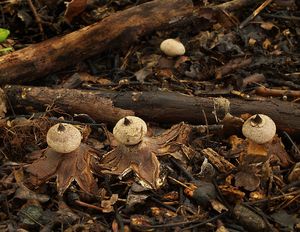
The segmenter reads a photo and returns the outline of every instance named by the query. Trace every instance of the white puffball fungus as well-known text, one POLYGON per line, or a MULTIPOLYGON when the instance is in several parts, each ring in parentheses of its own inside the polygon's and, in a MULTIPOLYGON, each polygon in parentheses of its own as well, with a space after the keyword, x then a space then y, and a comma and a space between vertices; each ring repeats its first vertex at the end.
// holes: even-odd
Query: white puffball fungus
POLYGON ((46 138, 48 146, 58 153, 69 153, 77 149, 80 145, 82 137, 80 131, 74 126, 70 124, 64 123, 58 123, 50 128, 47 133, 47 138, 46 138))
POLYGON ((139 143, 147 133, 147 126, 146 124, 141 118, 133 116, 127 116, 127 117, 120 119, 116 124, 113 130, 113 134, 116 139, 121 143, 127 145, 134 145, 139 143))
POLYGON ((180 42, 174 39, 166 39, 160 44, 160 48, 162 52, 168 56, 172 56, 171 57, 183 55, 185 53, 185 49, 184 45, 180 42))
POLYGON ((276 126, 274 122, 271 118, 266 115, 262 114, 256 114, 247 119, 244 123, 242 128, 242 132, 245 137, 254 142, 258 144, 263 144, 272 140, 276 133, 276 126))

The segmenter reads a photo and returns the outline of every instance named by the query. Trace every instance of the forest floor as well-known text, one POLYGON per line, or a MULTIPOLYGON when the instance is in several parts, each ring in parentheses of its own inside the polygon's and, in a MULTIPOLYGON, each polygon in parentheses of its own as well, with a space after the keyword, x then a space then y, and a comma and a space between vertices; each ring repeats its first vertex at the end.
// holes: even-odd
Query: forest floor
POLYGON ((300 231, 300 43, 300 0, 267 0, 263 1, 243 0, 222 1, 201 0, 153 0, 73 0, 69 2, 58 0, 1 0, 0 8, 0 231, 219 231, 300 231), (65 151, 77 134, 80 138, 74 149, 65 151), (55 150, 52 140, 63 145, 61 150, 55 150), (57 134, 50 136, 51 127, 57 134), (65 137, 69 127, 71 132, 65 137))

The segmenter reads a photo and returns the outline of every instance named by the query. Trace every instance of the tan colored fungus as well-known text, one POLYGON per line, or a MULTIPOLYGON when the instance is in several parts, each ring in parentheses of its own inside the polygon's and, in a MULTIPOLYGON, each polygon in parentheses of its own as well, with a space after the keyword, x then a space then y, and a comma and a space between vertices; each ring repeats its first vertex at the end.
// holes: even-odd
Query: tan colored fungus
POLYGON ((50 128, 47 133, 47 143, 50 148, 59 153, 69 153, 77 149, 80 145, 82 137, 80 131, 74 126, 70 124, 64 123, 58 123, 50 128))
POLYGON ((185 53, 185 49, 184 45, 180 42, 174 39, 166 39, 160 44, 160 48, 162 52, 168 56, 172 56, 171 57, 183 55, 185 53))
POLYGON ((121 143, 125 145, 134 145, 139 143, 147 133, 147 126, 146 124, 141 118, 133 116, 127 116, 127 117, 120 119, 115 126, 113 130, 113 134, 116 139, 121 143))
POLYGON ((271 118, 266 115, 262 114, 256 114, 247 119, 243 125, 242 130, 243 135, 250 140, 258 144, 263 144, 268 142, 272 140, 276 133, 276 126, 274 122, 271 118))

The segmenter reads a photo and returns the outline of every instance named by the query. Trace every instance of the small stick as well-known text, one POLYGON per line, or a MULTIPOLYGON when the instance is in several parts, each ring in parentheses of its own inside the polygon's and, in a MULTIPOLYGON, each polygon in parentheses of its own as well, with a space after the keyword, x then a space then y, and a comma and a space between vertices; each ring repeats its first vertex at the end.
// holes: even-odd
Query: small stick
POLYGON ((90 204, 83 202, 79 200, 75 200, 75 203, 80 206, 96 210, 98 211, 103 212, 103 208, 90 204))
POLYGON ((168 176, 168 178, 180 185, 190 190, 192 190, 189 186, 172 177, 170 176, 168 176))
POLYGON ((32 11, 35 18, 36 22, 37 23, 41 34, 43 35, 44 31, 42 26, 41 19, 36 10, 36 9, 31 0, 27 0, 27 2, 31 10, 32 11))
POLYGON ((214 6, 217 8, 228 11, 233 11, 252 4, 257 3, 257 0, 231 0, 233 1, 228 1, 221 4, 214 6))
POLYGON ((267 0, 262 4, 248 17, 240 24, 239 28, 242 29, 244 27, 252 20, 266 7, 273 1, 271 0, 267 0))
POLYGON ((266 96, 283 97, 281 96, 292 97, 299 98, 300 96, 300 91, 294 90, 290 90, 272 89, 268 88, 261 86, 263 87, 258 87, 255 89, 255 93, 262 96, 266 96))

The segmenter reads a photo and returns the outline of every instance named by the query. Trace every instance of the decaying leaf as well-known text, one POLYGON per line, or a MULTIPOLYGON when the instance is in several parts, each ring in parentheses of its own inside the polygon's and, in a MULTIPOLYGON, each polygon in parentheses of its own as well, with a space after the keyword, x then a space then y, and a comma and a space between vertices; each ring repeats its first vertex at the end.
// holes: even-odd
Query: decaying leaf
POLYGON ((294 226, 298 223, 300 223, 300 220, 299 215, 295 214, 289 214, 284 210, 279 210, 279 211, 272 214, 271 217, 278 223, 282 226, 286 228, 290 231, 294 231, 294 226))
POLYGON ((127 196, 126 203, 126 207, 130 208, 129 209, 134 207, 136 204, 140 204, 145 202, 145 201, 149 196, 148 194, 136 193, 130 189, 128 194, 127 196))
POLYGON ((97 185, 92 174, 90 166, 91 160, 91 151, 87 145, 81 144, 79 148, 74 151, 70 153, 64 154, 58 153, 49 148, 46 149, 42 157, 28 166, 27 170, 31 175, 30 179, 32 184, 37 185, 41 184, 47 181, 53 177, 56 177, 57 185, 57 189, 60 194, 63 194, 64 192, 69 186, 73 181, 76 181, 80 187, 80 188, 89 193, 96 193, 97 189, 97 185))
POLYGON ((114 210, 113 205, 117 202, 118 198, 118 194, 111 194, 113 195, 109 198, 111 199, 106 200, 102 200, 101 202, 101 206, 103 209, 101 210, 105 213, 109 213, 113 211, 114 210))
POLYGON ((22 223, 23 224, 27 226, 34 226, 41 223, 42 218, 44 213, 42 206, 36 201, 31 200, 24 204, 19 212, 20 219, 22 223))
POLYGON ((152 72, 151 68, 145 67, 141 69, 134 73, 134 74, 136 78, 140 83, 144 83, 145 80, 147 76, 149 76, 152 72))
POLYGON ((300 179, 300 162, 297 162, 292 169, 288 177, 289 182, 291 183, 295 181, 299 181, 300 179))
POLYGON ((270 163, 274 163, 274 162, 278 163, 281 167, 285 167, 283 168, 289 167, 292 162, 287 152, 286 151, 284 146, 280 138, 276 135, 271 142, 268 147, 268 151, 270 159, 270 163))
POLYGON ((219 201, 214 199, 212 199, 211 202, 211 204, 214 210, 220 213, 222 213, 224 211, 228 211, 228 208, 223 204, 219 201))
POLYGON ((270 30, 274 27, 275 27, 277 26, 272 23, 273 22, 266 21, 268 22, 262 22, 260 25, 260 27, 266 30, 270 30))
POLYGON ((258 187, 260 184, 260 178, 254 173, 250 171, 251 172, 246 172, 246 170, 245 170, 238 172, 235 176, 235 185, 239 187, 243 187, 247 190, 249 191, 253 191, 258 188, 258 187))
POLYGON ((73 0, 69 2, 66 2, 66 7, 65 16, 64 14, 65 20, 69 23, 71 23, 72 19, 76 16, 83 12, 87 4, 87 0, 73 0))
MULTIPOLYGON (((156 157, 168 154, 172 155, 174 152, 174 143, 172 147, 172 142, 176 141, 177 152, 180 150, 182 143, 186 141, 187 132, 189 128, 188 124, 181 123, 175 125, 171 128, 160 135, 152 137, 145 137, 142 142, 133 146, 127 146, 120 144, 111 151, 104 155, 103 159, 101 160, 100 167, 102 169, 101 173, 108 173, 118 175, 122 177, 131 171, 134 171, 141 181, 141 184, 148 188, 152 188, 156 189, 161 186, 160 169, 160 163, 156 157)), ((180 157, 186 157, 186 154, 185 155, 180 157)), ((184 150, 187 152, 187 149, 184 150)))
POLYGON ((43 194, 39 194, 32 191, 25 186, 23 184, 19 183, 19 188, 17 189, 14 197, 19 199, 26 200, 36 200, 40 202, 40 203, 44 203, 48 201, 49 201, 50 197, 47 195, 43 194))

